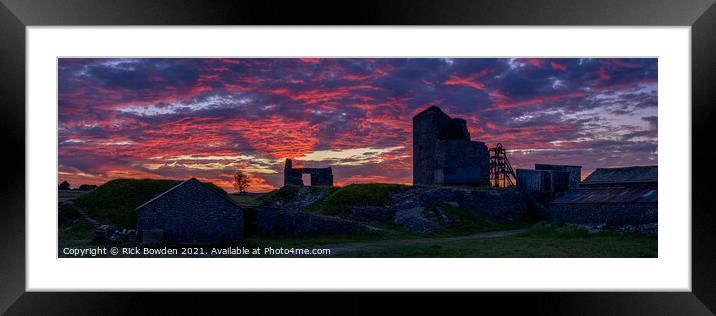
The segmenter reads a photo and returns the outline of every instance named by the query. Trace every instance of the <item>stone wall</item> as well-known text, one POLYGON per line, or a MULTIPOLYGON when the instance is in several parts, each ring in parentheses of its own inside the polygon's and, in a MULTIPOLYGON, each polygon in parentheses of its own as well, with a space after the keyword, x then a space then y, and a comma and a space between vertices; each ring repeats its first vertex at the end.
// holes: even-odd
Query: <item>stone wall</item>
POLYGON ((503 190, 453 190, 440 189, 426 193, 421 196, 424 205, 429 205, 436 202, 453 202, 465 209, 476 213, 489 219, 504 221, 520 220, 528 215, 527 195, 523 193, 519 192, 503 190))
POLYGON ((398 210, 420 207, 428 208, 434 206, 444 203, 453 205, 474 213, 489 219, 501 221, 507 221, 520 220, 530 215, 530 207, 528 202, 532 199, 534 194, 523 192, 510 190, 488 189, 472 189, 424 187, 414 187, 410 189, 400 193, 394 198, 396 204, 390 206, 392 208, 398 210))
POLYGON ((252 230, 257 236, 317 236, 350 234, 364 232, 368 231, 368 227, 355 221, 347 220, 335 217, 318 215, 300 211, 290 211, 279 209, 258 207, 255 211, 255 222, 251 225, 255 225, 252 230))
POLYGON ((657 223, 658 219, 657 208, 657 203, 551 203, 549 207, 538 211, 538 215, 545 218, 550 221, 554 221, 579 224, 605 224, 618 226, 629 225, 635 225, 657 223))
POLYGON ((168 243, 208 243, 215 244, 227 242, 241 242, 244 226, 244 214, 240 208, 206 187, 202 184, 195 180, 190 180, 186 183, 177 187, 137 210, 137 229, 140 234, 145 230, 154 230, 159 229, 163 230, 164 241, 168 243))

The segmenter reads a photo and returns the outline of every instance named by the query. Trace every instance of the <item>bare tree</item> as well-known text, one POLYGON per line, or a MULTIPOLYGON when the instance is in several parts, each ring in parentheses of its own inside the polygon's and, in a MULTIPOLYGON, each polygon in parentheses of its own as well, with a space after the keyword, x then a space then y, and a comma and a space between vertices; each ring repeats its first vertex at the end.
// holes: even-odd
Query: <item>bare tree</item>
POLYGON ((250 185, 250 177, 246 174, 240 171, 239 171, 234 175, 233 184, 234 188, 238 190, 240 194, 246 193, 246 192, 250 185))

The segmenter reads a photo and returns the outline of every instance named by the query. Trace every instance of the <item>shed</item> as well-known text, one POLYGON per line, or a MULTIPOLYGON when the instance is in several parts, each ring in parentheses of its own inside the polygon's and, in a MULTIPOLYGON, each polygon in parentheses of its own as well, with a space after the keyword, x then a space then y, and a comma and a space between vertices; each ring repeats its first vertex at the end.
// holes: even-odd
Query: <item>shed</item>
POLYGON ((582 181, 581 185, 587 187, 604 187, 617 186, 621 187, 628 186, 640 186, 644 185, 649 186, 655 186, 658 181, 658 166, 631 166, 633 167, 609 168, 598 168, 583 181, 582 181))
POLYGON ((163 236, 163 242, 170 244, 206 244, 237 243, 241 241, 244 229, 244 212, 233 200, 222 191, 201 182, 193 177, 160 194, 136 208, 137 218, 137 229, 143 242, 144 232, 150 232, 156 236, 156 231, 161 231, 163 236))
POLYGON ((547 216, 550 220, 578 223, 593 224, 634 225, 656 223, 658 216, 658 179, 656 166, 637 166, 621 168, 598 168, 580 184, 580 189, 566 193, 554 199, 550 204, 547 216))
POLYGON ((525 191, 548 193, 565 192, 570 190, 570 172, 566 171, 548 170, 516 169, 516 175, 517 185, 518 189, 525 191))
POLYGON ((540 164, 535 164, 535 170, 547 170, 564 172, 568 172, 568 187, 566 191, 572 191, 577 189, 581 180, 581 166, 571 165, 562 165, 540 164))

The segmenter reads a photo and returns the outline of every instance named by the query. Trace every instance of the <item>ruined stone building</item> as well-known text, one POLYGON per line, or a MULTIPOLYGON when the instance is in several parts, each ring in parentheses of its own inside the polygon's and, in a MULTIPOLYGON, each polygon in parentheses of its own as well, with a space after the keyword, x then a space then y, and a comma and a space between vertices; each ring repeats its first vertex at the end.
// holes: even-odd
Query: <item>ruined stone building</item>
POLYGON ((333 176, 331 167, 321 168, 293 168, 292 161, 291 159, 286 159, 284 171, 284 185, 294 185, 303 186, 305 185, 302 178, 303 174, 310 174, 310 186, 333 186, 333 176))
POLYGON ((413 117, 413 183, 427 185, 437 184, 444 185, 471 185, 478 186, 489 185, 489 169, 488 165, 489 155, 486 145, 482 142, 472 141, 464 119, 458 118, 452 118, 446 114, 439 108, 432 106, 413 117))

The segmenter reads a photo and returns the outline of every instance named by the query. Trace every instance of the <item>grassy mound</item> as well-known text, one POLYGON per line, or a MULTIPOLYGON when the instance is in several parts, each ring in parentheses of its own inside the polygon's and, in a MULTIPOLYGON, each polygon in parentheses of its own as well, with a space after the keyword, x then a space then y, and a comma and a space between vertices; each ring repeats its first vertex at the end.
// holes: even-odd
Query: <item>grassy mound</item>
POLYGON ((271 201, 276 201, 287 202, 291 201, 297 197, 300 187, 293 185, 285 185, 279 189, 271 191, 265 194, 258 199, 262 201, 266 200, 271 201))
MULTIPOLYGON (((114 224, 119 228, 135 228, 136 224, 136 219, 135 208, 149 200, 182 182, 175 180, 135 179, 114 179, 100 186, 96 189, 83 195, 75 200, 75 204, 85 210, 90 217, 95 218, 104 223, 114 224)), ((222 194, 228 196, 226 192, 213 184, 209 183, 209 187, 222 194)))
POLYGON ((336 189, 331 193, 318 200, 307 207, 308 211, 314 212, 327 215, 340 215, 348 213, 351 206, 385 206, 389 204, 390 200, 390 193, 407 188, 405 185, 393 184, 377 184, 354 184, 336 189))
POLYGON ((452 235, 471 234, 483 232, 494 231, 517 229, 530 227, 534 222, 528 219, 524 219, 515 221, 505 221, 491 220, 464 208, 445 203, 439 203, 438 205, 426 208, 425 210, 427 217, 439 222, 443 220, 439 212, 446 216, 449 220, 447 227, 448 231, 436 232, 433 234, 439 236, 444 235, 452 235))
POLYGON ((327 195, 333 193, 339 188, 335 187, 321 186, 309 186, 303 187, 295 185, 286 185, 278 189, 268 192, 256 199, 256 200, 261 201, 269 201, 273 202, 278 201, 284 203, 294 202, 300 195, 302 190, 309 194, 323 194, 327 195), (304 191, 308 189, 308 192, 304 191))
MULTIPOLYGON (((489 220, 479 215, 459 207, 443 203, 437 206, 450 220, 452 229, 465 230, 493 230, 510 229, 509 225, 503 225, 497 222, 489 220)), ((435 212, 437 210, 429 210, 435 212)))

